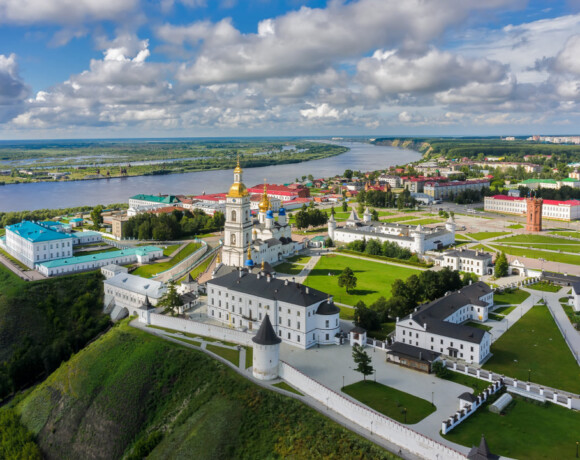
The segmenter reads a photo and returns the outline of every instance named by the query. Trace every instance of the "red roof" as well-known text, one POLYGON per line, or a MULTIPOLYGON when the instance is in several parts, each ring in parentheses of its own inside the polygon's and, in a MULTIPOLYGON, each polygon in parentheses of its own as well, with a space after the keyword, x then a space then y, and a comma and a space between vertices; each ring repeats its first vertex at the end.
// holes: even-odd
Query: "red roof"
POLYGON ((226 193, 215 193, 217 194, 212 194, 193 196, 192 199, 193 199, 205 201, 224 201, 226 198, 226 193))
POLYGON ((170 213, 176 210, 182 212, 186 211, 186 209, 182 207, 167 206, 167 207, 158 208, 148 211, 149 213, 160 214, 165 214, 170 213))
MULTIPOLYGON (((549 205, 553 205, 576 206, 580 206, 580 200, 565 200, 567 201, 559 200, 552 200, 544 199, 542 203, 549 205)), ((503 195, 498 195, 491 197, 495 200, 516 201, 520 201, 527 199, 524 197, 514 197, 503 195)))
MULTIPOLYGON (((293 190, 288 187, 282 185, 270 184, 265 184, 267 191, 267 193, 282 196, 296 196, 298 191, 293 190)), ((262 194, 264 189, 264 184, 260 185, 256 185, 248 189, 249 194, 262 194)))

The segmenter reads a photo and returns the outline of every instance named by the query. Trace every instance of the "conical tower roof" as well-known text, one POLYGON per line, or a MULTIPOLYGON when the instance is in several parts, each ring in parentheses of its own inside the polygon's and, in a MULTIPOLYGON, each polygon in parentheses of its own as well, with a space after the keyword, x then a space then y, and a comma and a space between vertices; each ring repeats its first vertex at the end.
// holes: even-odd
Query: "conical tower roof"
POLYGON ((266 314, 258 331, 256 335, 251 339, 254 343, 262 345, 275 345, 281 343, 282 340, 277 336, 274 330, 272 325, 268 314, 266 314))

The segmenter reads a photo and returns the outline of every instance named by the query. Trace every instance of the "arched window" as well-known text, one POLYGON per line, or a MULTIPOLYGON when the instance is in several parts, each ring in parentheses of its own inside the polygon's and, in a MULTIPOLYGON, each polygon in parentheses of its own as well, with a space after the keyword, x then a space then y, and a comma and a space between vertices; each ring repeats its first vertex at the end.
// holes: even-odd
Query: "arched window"
POLYGON ((231 221, 234 222, 236 221, 236 212, 234 209, 231 213, 231 221))
POLYGON ((231 239, 230 237, 231 242, 231 245, 235 245, 236 243, 236 236, 235 234, 231 234, 231 239))

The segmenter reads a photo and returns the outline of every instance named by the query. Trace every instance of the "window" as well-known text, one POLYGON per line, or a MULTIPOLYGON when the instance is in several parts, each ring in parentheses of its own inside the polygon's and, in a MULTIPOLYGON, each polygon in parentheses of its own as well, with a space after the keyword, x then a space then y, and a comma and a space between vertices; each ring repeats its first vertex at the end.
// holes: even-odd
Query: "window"
POLYGON ((289 331, 287 334, 287 338, 290 339, 291 339, 291 335, 289 331))
POLYGON ((288 327, 291 327, 291 320, 289 319, 287 319, 287 323, 288 327))
POLYGON ((430 350, 433 350, 433 346, 429 347, 432 349, 430 350))
POLYGON ((236 222, 236 212, 234 209, 231 213, 231 220, 232 222, 236 222))
POLYGON ((431 342, 434 342, 434 338, 432 336, 431 338, 431 342))
POLYGON ((329 326, 329 320, 326 320, 325 323, 325 327, 328 328, 329 326))
POLYGON ((418 332, 417 334, 416 332, 416 338, 420 337, 419 336, 418 332))
POLYGON ((443 344, 443 339, 441 339, 440 342, 440 344, 443 344))
POLYGON ((235 234, 231 234, 230 240, 230 244, 233 245, 237 244, 236 243, 236 238, 235 234))
POLYGON ((471 361, 473 361, 473 356, 470 356, 471 361))
POLYGON ((402 343, 405 343, 405 338, 403 338, 402 341, 402 343))
POLYGON ((315 340, 315 334, 313 334, 312 340, 315 340))
POLYGON ((402 332, 402 335, 405 335, 406 333, 406 332, 404 329, 402 332))
POLYGON ((291 312, 290 308, 289 310, 288 308, 287 313, 290 314, 291 312))
POLYGON ((300 342, 300 335, 297 335, 297 341, 300 342))
POLYGON ((300 323, 298 320, 297 325, 297 329, 300 329, 300 323))
POLYGON ((329 334, 326 334, 326 341, 330 340, 329 339, 329 334))
POLYGON ((463 349, 463 344, 461 344, 460 347, 460 349, 463 349))
POLYGON ((259 319, 261 322, 262 318, 262 314, 260 311, 259 315, 259 319))
POLYGON ((474 351, 474 347, 473 346, 469 347, 471 348, 470 351, 473 352, 474 351))
POLYGON ((297 311, 297 316, 300 316, 300 311, 297 311))
POLYGON ((279 329, 279 335, 281 338, 282 333, 281 329, 280 331, 279 329))
POLYGON ((252 305, 252 301, 250 299, 248 303, 250 305, 252 305))
POLYGON ((279 324, 282 324, 282 317, 279 317, 279 324))

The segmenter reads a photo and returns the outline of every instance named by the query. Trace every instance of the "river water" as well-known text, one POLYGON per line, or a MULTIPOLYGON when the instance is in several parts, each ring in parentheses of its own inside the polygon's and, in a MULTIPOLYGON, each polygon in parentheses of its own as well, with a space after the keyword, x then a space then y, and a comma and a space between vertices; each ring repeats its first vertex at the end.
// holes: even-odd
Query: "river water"
MULTIPOLYGON (((232 170, 207 171, 155 176, 144 176, 63 182, 43 182, 0 186, 0 212, 42 209, 66 208, 79 206, 127 202, 129 197, 140 193, 149 194, 173 194, 198 195, 204 193, 226 192, 233 180, 232 170)), ((349 148, 348 152, 334 157, 299 163, 244 169, 243 180, 248 187, 263 183, 264 179, 271 183, 288 183, 311 173, 315 178, 328 177, 343 173, 347 169, 366 171, 381 169, 394 165, 408 163, 420 159, 420 154, 414 151, 362 143, 336 143, 349 148)))

